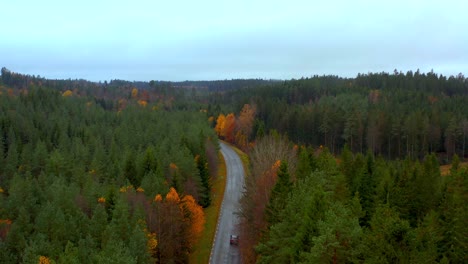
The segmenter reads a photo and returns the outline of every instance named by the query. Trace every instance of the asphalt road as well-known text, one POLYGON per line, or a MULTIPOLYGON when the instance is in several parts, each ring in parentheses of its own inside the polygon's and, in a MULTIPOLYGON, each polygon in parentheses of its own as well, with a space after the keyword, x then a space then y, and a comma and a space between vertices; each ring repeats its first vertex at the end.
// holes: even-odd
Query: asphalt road
POLYGON ((214 264, 231 263, 241 263, 240 253, 238 247, 234 245, 230 245, 230 234, 238 235, 237 228, 239 221, 235 213, 237 211, 239 204, 239 200, 242 193, 244 181, 244 171, 242 163, 236 152, 229 146, 221 142, 221 152, 224 157, 226 163, 227 175, 226 187, 219 218, 216 234, 211 253, 210 263, 214 264))

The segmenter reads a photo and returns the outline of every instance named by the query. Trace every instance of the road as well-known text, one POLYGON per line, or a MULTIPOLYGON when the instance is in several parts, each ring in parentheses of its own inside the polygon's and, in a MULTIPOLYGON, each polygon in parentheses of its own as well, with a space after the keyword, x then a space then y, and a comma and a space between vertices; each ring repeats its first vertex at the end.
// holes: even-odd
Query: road
POLYGON ((242 193, 244 181, 244 171, 242 163, 239 157, 235 151, 225 143, 221 143, 221 152, 224 157, 226 163, 227 175, 226 187, 219 218, 216 234, 211 253, 210 263, 214 264, 229 263, 241 263, 240 253, 238 247, 234 245, 230 245, 230 234, 238 234, 237 229, 239 221, 235 212, 237 211, 239 204, 239 200, 242 193))

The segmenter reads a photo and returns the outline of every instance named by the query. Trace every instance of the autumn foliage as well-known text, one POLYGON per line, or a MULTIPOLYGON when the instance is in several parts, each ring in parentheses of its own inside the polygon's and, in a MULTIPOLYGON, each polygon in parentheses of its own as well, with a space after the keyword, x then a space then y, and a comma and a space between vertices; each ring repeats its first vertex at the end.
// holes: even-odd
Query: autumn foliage
POLYGON ((133 98, 137 98, 138 94, 138 89, 137 88, 133 88, 131 92, 131 97, 133 98))
POLYGON ((40 256, 38 262, 38 264, 50 264, 50 260, 49 258, 44 256, 40 256))
POLYGON ((255 250, 255 246, 262 240, 263 236, 268 230, 268 222, 266 216, 267 207, 270 200, 272 191, 277 181, 277 175, 282 160, 295 165, 296 154, 286 140, 269 135, 259 140, 256 146, 252 149, 250 157, 252 166, 250 175, 246 179, 246 190, 240 202, 241 219, 239 228, 242 241, 239 245, 242 257, 243 263, 254 263, 257 256, 255 250))
POLYGON ((234 143, 235 135, 236 122, 236 118, 234 114, 232 113, 231 113, 226 116, 223 133, 225 140, 229 142, 234 143))
POLYGON ((147 105, 147 101, 145 100, 138 100, 138 104, 143 107, 146 107, 147 105))
POLYGON ((225 115, 221 113, 218 117, 216 123, 215 130, 218 136, 223 137, 225 136, 224 128, 225 126, 226 117, 225 115))
POLYGON ((69 97, 73 95, 73 92, 70 90, 65 90, 67 91, 63 92, 62 96, 67 97, 69 97))
POLYGON ((189 237, 189 244, 194 245, 199 238, 203 231, 205 222, 205 218, 203 210, 201 206, 197 204, 194 198, 190 195, 186 195, 181 202, 182 207, 185 213, 188 214, 188 219, 190 223, 189 232, 188 231, 189 237))
POLYGON ((221 113, 218 117, 216 123, 215 130, 219 137, 233 144, 235 144, 242 149, 246 151, 249 146, 249 142, 251 138, 255 119, 255 114, 256 112, 255 107, 245 103, 238 117, 236 117, 234 113, 230 113, 226 116, 221 113))
MULTIPOLYGON (((150 234, 156 234, 154 238, 157 239, 157 247, 154 253, 155 258, 161 263, 167 263, 172 261, 179 262, 186 262, 188 256, 187 254, 198 240, 204 228, 205 220, 203 209, 195 200, 191 195, 185 195, 181 198, 175 189, 171 187, 165 198, 160 193, 155 196, 147 209, 147 223, 150 234)), ((152 243, 150 239, 148 243, 152 243)))
POLYGON ((166 196, 166 202, 173 203, 179 203, 180 201, 180 200, 179 196, 177 192, 174 188, 170 188, 170 190, 166 196))
POLYGON ((12 221, 9 219, 0 219, 0 239, 5 239, 11 227, 12 221))
POLYGON ((106 201, 107 200, 103 197, 99 197, 98 199, 98 203, 104 204, 106 201))

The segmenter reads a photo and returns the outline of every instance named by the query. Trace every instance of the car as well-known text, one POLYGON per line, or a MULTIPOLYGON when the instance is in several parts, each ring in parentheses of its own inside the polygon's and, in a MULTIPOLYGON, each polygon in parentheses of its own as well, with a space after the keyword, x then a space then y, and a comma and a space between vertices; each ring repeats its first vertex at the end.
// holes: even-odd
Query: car
POLYGON ((236 235, 232 235, 231 233, 230 238, 230 244, 233 245, 238 245, 239 239, 240 238, 236 235))

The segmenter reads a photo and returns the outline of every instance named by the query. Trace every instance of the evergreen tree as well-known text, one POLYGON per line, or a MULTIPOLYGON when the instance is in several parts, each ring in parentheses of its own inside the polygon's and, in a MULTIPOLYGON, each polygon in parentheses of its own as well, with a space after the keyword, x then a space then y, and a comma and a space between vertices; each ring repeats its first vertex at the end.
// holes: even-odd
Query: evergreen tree
POLYGON ((298 180, 302 180, 309 176, 312 171, 310 156, 307 149, 305 148, 301 148, 299 152, 299 156, 298 163, 296 171, 296 179, 298 180))
POLYGON ((259 255, 258 259, 258 263, 297 263, 301 261, 301 251, 309 249, 312 245, 312 237, 317 234, 317 220, 323 218, 329 200, 322 187, 322 180, 325 175, 321 172, 315 172, 299 184, 288 200, 283 211, 280 213, 279 222, 271 226, 268 240, 260 243, 256 249, 259 255))
POLYGON ((266 219, 270 226, 275 224, 279 221, 279 217, 280 213, 284 208, 289 194, 293 186, 288 171, 288 163, 285 161, 281 161, 281 163, 277 173, 277 179, 275 184, 271 192, 270 199, 268 204, 266 208, 266 219))
POLYGON ((370 229, 367 234, 365 240, 367 248, 365 253, 365 258, 368 263, 409 263, 410 242, 413 240, 413 235, 408 221, 401 219, 396 211, 387 205, 384 205, 377 208, 370 222, 370 229))
POLYGON ((206 158, 205 155, 197 155, 196 160, 198 172, 201 180, 201 189, 200 205, 204 207, 204 208, 208 207, 211 203, 211 188, 210 177, 208 167, 208 163, 206 158))
POLYGON ((367 225, 372 216, 374 210, 375 190, 377 182, 376 179, 376 175, 373 173, 375 169, 374 160, 373 156, 369 151, 366 156, 366 161, 365 166, 363 170, 363 174, 360 177, 360 181, 358 190, 361 201, 362 207, 365 213, 364 217, 360 219, 361 225, 367 225))
POLYGON ((131 153, 128 153, 125 160, 124 171, 124 175, 127 180, 135 187, 140 186, 140 180, 138 177, 135 161, 135 159, 133 155, 133 153, 129 152, 131 153))
POLYGON ((439 248, 440 252, 452 262, 457 263, 463 263, 467 258, 467 253, 466 249, 468 244, 468 234, 465 221, 468 216, 468 206, 466 201, 468 192, 468 170, 465 168, 448 176, 447 183, 445 188, 443 201, 441 207, 442 212, 441 214, 443 237, 439 248))

